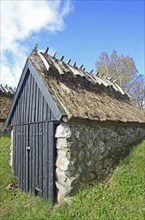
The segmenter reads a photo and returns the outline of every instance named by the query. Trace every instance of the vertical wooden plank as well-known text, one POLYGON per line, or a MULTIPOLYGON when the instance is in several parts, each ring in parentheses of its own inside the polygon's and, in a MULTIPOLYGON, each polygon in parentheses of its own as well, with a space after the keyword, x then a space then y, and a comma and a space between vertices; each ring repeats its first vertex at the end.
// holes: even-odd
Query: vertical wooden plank
POLYGON ((21 130, 22 128, 20 124, 19 129, 19 185, 22 190, 22 131, 21 130))
POLYGON ((14 175, 16 175, 16 152, 17 154, 16 147, 16 126, 13 126, 13 167, 14 175))
POLYGON ((28 77, 27 77, 25 82, 24 93, 24 122, 27 122, 27 116, 26 112, 27 106, 27 100, 28 102, 27 98, 28 86, 28 77))
POLYGON ((34 127, 35 129, 35 124, 31 124, 31 153, 30 151, 31 155, 31 192, 33 192, 34 194, 35 190, 34 188, 35 182, 35 168, 34 164, 35 160, 35 131, 34 127))
MULTIPOLYGON (((31 124, 31 147, 30 145, 31 151, 30 149, 31 153, 30 151, 31 155, 31 192, 34 192, 33 185, 33 180, 34 174, 33 167, 34 153, 33 155, 34 147, 34 126, 33 125, 35 124, 31 124)), ((30 116, 32 117, 32 115, 30 116)), ((32 118, 30 119, 32 120, 32 118)))
POLYGON ((19 157, 18 159, 19 153, 19 132, 17 124, 16 127, 16 175, 18 178, 18 163, 19 157))
POLYGON ((20 91, 21 91, 20 95, 19 96, 18 104, 19 108, 19 118, 18 116, 19 120, 18 124, 21 124, 23 120, 23 106, 22 108, 23 104, 23 86, 20 91))
POLYGON ((33 158, 32 161, 32 192, 35 193, 36 181, 36 164, 35 166, 36 162, 36 124, 33 124, 33 130, 32 137, 33 143, 32 141, 33 147, 32 146, 33 150, 32 155, 33 153, 32 158, 33 158))
POLYGON ((33 93, 33 85, 32 76, 30 72, 29 81, 30 81, 29 86, 30 89, 29 94, 29 112, 28 121, 31 122, 32 122, 32 101, 33 97, 32 99, 33 93))
POLYGON ((27 121, 27 111, 26 110, 28 107, 27 102, 28 104, 27 95, 28 91, 29 93, 28 84, 28 77, 27 77, 25 85, 25 104, 24 115, 24 119, 26 123, 27 121))
POLYGON ((17 127, 15 124, 14 129, 14 134, 15 132, 14 136, 15 140, 14 152, 13 156, 14 164, 14 173, 16 177, 17 175, 17 165, 16 167, 17 161, 17 137, 16 139, 17 133, 17 127))
POLYGON ((23 180, 23 126, 20 125, 20 187, 22 190, 23 180))
POLYGON ((23 125, 23 190, 26 191, 26 125, 23 125))
POLYGON ((33 127, 32 124, 29 124, 29 149, 30 147, 29 154, 29 191, 32 192, 32 154, 33 150, 32 137, 32 131, 33 127))
POLYGON ((15 112, 15 123, 17 126, 18 122, 18 103, 17 101, 16 105, 15 109, 16 107, 15 112))
POLYGON ((13 118, 14 116, 13 124, 16 125, 16 106, 15 109, 14 115, 13 118))
POLYGON ((18 130, 18 147, 17 145, 18 153, 17 163, 18 169, 18 187, 21 188, 20 181, 21 183, 21 178, 20 180, 21 177, 21 173, 20 175, 21 169, 21 148, 20 143, 21 145, 20 141, 20 137, 21 139, 20 134, 20 126, 19 125, 17 126, 18 130))
MULTIPOLYGON (((21 109, 21 104, 20 95, 18 96, 17 105, 17 124, 20 124, 20 120, 21 116, 20 118, 21 114, 20 115, 21 111, 20 107, 21 109)), ((20 91, 21 93, 21 90, 20 91)), ((20 128, 19 127, 19 129, 20 129, 20 128)))
POLYGON ((49 107, 48 106, 47 102, 46 104, 46 120, 50 120, 51 118, 51 113, 49 112, 51 112, 49 107))
MULTIPOLYGON (((16 112, 16 123, 18 126, 19 122, 19 118, 18 120, 19 114, 19 104, 17 99, 16 112)), ((18 127, 18 129, 19 129, 19 128, 18 127)))
POLYGON ((26 93, 26 110, 25 108, 26 112, 26 122, 30 121, 29 120, 29 109, 30 105, 29 107, 30 103, 30 87, 31 89, 30 84, 30 74, 29 72, 28 79, 26 85, 27 92, 26 93))
POLYGON ((37 182, 35 182, 37 189, 39 186, 39 124, 36 124, 36 157, 35 161, 36 173, 36 177, 35 181, 37 182))
POLYGON ((23 191, 25 189, 24 184, 24 176, 25 170, 24 172, 25 166, 25 145, 24 130, 24 125, 21 125, 21 163, 22 163, 21 167, 22 171, 21 169, 21 175, 22 187, 21 187, 23 191))
MULTIPOLYGON (((18 106, 19 104, 19 120, 18 124, 21 124, 22 119, 23 115, 22 106, 22 97, 23 99, 22 94, 22 87, 21 89, 21 93, 19 97, 18 106)), ((20 127, 20 129, 21 129, 21 128, 20 127)))
POLYGON ((48 180, 47 176, 48 176, 46 168, 47 164, 47 148, 46 143, 47 145, 46 141, 47 135, 46 137, 47 132, 46 134, 47 130, 46 132, 47 129, 46 126, 47 128, 46 124, 46 110, 47 112, 46 103, 44 97, 43 98, 43 102, 42 106, 43 106, 42 118, 43 116, 42 121, 45 121, 43 124, 43 147, 42 145, 43 151, 43 161, 42 163, 43 169, 42 173, 43 171, 43 181, 42 179, 43 183, 43 198, 47 199, 47 190, 48 192, 47 183, 47 178, 48 180))
POLYGON ((54 132, 53 128, 54 130, 53 122, 48 122, 48 139, 49 137, 48 142, 49 140, 48 151, 49 151, 48 154, 48 159, 49 163, 48 172, 49 176, 48 181, 48 199, 53 202, 54 198, 54 132))
POLYGON ((23 91, 23 101, 22 105, 23 113, 23 117, 22 122, 24 123, 26 120, 26 92, 27 88, 26 87, 27 83, 26 85, 27 79, 25 79, 25 82, 23 86, 24 86, 23 91))
POLYGON ((43 97, 41 92, 39 89, 39 121, 42 121, 43 117, 43 97))
POLYGON ((46 119, 47 114, 46 110, 47 112, 47 107, 46 102, 43 96, 43 110, 42 117, 42 121, 46 122, 47 118, 46 119))
POLYGON ((12 169, 15 175, 15 126, 13 126, 13 131, 12 129, 13 135, 13 140, 11 148, 12 146, 12 153, 13 151, 12 158, 12 169))
POLYGON ((39 90, 37 84, 36 86, 36 102, 35 115, 35 122, 39 121, 38 120, 38 116, 39 106, 39 95, 38 97, 39 90))
POLYGON ((12 118, 11 124, 13 127, 16 123, 16 112, 14 111, 12 118))
POLYGON ((16 102, 15 111, 15 123, 17 126, 18 122, 18 101, 16 102))
POLYGON ((39 196, 42 196, 43 184, 43 128, 42 123, 39 123, 39 162, 38 160, 39 166, 39 187, 38 187, 40 190, 38 193, 39 196))
POLYGON ((19 167, 19 173, 18 171, 19 175, 19 184, 18 182, 20 190, 21 188, 21 127, 19 124, 18 128, 19 126, 19 159, 18 163, 19 167))
POLYGON ((33 77, 32 76, 33 87, 32 96, 33 94, 32 103, 32 122, 35 122, 35 118, 36 104, 36 84, 33 77))
POLYGON ((43 124, 43 133, 44 131, 43 140, 43 198, 47 199, 48 197, 48 150, 47 135, 47 122, 46 122, 44 123, 43 124))
POLYGON ((18 126, 16 126, 16 133, 17 131, 16 136, 16 175, 18 178, 18 163, 19 149, 19 140, 18 142, 19 138, 19 133, 18 126))
POLYGON ((32 83, 31 79, 32 77, 30 72, 29 79, 29 95, 28 93, 29 97, 28 108, 28 122, 31 122, 31 108, 32 96, 31 91, 32 93, 32 83))
POLYGON ((25 178, 26 182, 26 192, 30 191, 29 190, 29 150, 28 152, 27 148, 29 145, 29 135, 28 137, 29 131, 29 127, 30 126, 26 125, 26 174, 25 178))

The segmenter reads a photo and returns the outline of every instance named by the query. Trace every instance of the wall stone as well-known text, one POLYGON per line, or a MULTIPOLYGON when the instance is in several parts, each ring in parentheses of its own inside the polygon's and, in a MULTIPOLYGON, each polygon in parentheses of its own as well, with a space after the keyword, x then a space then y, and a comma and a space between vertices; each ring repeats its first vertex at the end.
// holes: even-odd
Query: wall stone
POLYGON ((140 140, 145 139, 145 127, 138 124, 128 124, 130 123, 122 124, 117 124, 97 123, 99 124, 72 123, 68 124, 62 123, 57 127, 55 136, 57 140, 56 143, 57 150, 56 169, 56 186, 58 190, 58 202, 65 201, 69 202, 69 197, 75 194, 80 188, 82 186, 87 183, 93 183, 105 178, 108 174, 112 172, 118 163, 120 159, 129 153, 130 147, 132 147, 134 143, 140 140))

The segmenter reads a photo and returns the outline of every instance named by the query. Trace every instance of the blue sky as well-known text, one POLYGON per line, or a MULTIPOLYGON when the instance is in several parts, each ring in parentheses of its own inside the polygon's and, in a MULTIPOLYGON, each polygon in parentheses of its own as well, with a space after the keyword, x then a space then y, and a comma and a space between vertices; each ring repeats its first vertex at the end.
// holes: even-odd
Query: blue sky
MULTIPOLYGON (((50 48, 50 53, 57 51, 57 58, 64 54, 65 60, 72 58, 72 63, 76 61, 78 65, 84 64, 87 71, 95 68, 95 64, 98 59, 101 52, 107 52, 110 54, 113 49, 117 51, 119 55, 128 55, 132 57, 140 74, 145 74, 145 26, 144 22, 145 18, 144 12, 145 4, 143 0, 137 0, 128 1, 126 0, 116 1, 80 0, 71 1, 67 0, 58 1, 40 1, 38 2, 42 4, 52 3, 47 7, 48 11, 50 6, 53 11, 55 16, 51 16, 47 18, 47 23, 45 20, 38 27, 34 28, 37 17, 34 12, 34 19, 35 23, 27 31, 27 33, 24 32, 22 37, 20 33, 18 38, 14 39, 15 48, 10 49, 8 48, 4 49, 4 60, 8 61, 10 57, 14 60, 15 65, 13 68, 13 63, 9 62, 10 69, 6 71, 10 72, 12 81, 9 82, 12 84, 17 84, 20 73, 16 73, 16 71, 20 71, 21 67, 24 66, 24 61, 36 43, 39 45, 39 50, 44 50, 48 45, 50 48), (20 60, 17 68, 16 51, 20 51, 22 63, 20 60), (48 20, 54 21, 48 23, 48 20), (54 7, 54 2, 57 5, 54 7)), ((40 18, 45 15, 44 8, 42 9, 42 14, 40 18)), ((12 25, 15 25, 16 19, 14 19, 12 25)), ((38 1, 32 0, 34 5, 38 1)), ((21 14, 24 13, 28 12, 22 10, 21 14)), ((3 14, 6 9, 3 6, 3 14)), ((22 1, 24 2, 28 4, 29 1, 22 1)), ((16 6, 16 10, 20 10, 16 6)), ((3 80, 5 84, 5 80, 3 76, 3 80)), ((26 19, 25 14, 23 19, 26 19)))

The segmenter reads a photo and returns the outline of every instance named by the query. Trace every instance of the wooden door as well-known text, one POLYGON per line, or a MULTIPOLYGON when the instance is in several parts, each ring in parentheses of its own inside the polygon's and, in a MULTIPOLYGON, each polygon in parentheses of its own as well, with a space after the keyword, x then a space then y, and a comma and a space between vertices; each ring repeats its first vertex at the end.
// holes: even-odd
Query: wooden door
POLYGON ((34 123, 23 125, 18 125, 14 127, 14 139, 13 143, 14 147, 13 162, 14 172, 17 177, 18 181, 19 188, 27 192, 31 192, 46 199, 53 201, 54 193, 54 129, 53 131, 54 126, 52 121, 34 123))

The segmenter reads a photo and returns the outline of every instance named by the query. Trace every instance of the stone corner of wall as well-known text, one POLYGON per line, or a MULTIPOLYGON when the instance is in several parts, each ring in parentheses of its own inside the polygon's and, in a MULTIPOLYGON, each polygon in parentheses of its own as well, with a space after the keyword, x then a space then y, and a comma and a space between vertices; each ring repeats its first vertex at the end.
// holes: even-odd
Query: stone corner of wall
POLYGON ((64 123, 61 123, 61 124, 57 126, 55 136, 57 138, 69 138, 71 135, 71 130, 69 125, 64 123))

